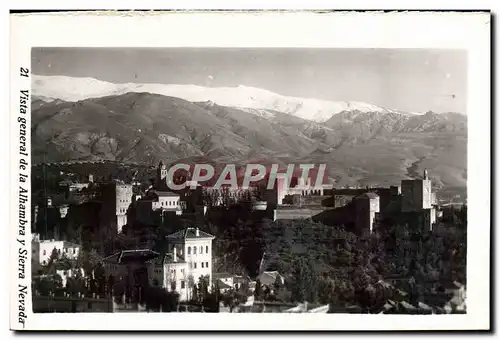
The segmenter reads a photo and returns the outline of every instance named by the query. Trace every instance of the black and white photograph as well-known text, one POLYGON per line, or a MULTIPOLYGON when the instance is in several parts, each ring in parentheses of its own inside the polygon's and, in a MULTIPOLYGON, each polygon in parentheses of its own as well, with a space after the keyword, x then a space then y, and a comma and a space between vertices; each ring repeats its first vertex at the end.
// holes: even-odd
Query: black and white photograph
MULTIPOLYGON (((480 204, 469 193, 471 176, 479 174, 470 169, 471 119, 487 118, 488 111, 471 110, 471 53, 467 48, 374 46, 341 47, 273 46, 251 47, 211 46, 64 46, 46 43, 29 47, 28 64, 15 70, 29 88, 12 89, 17 104, 15 125, 20 137, 16 194, 16 237, 22 247, 15 251, 26 285, 18 288, 30 309, 16 309, 15 321, 27 324, 39 315, 126 314, 148 315, 179 314, 177 320, 212 313, 263 315, 316 314, 387 318, 400 314, 434 320, 444 314, 466 317, 469 313, 471 279, 470 267, 470 226, 489 240, 489 224, 469 219, 468 207, 480 204)), ((357 329, 363 329, 363 319, 358 319, 357 329)))

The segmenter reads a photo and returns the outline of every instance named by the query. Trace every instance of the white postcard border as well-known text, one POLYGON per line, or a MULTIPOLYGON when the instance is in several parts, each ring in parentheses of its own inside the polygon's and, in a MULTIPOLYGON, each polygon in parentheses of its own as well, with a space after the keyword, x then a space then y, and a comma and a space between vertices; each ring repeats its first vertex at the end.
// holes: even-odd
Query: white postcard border
MULTIPOLYGON (((468 202, 469 226, 467 264, 467 315, 417 315, 271 314, 199 314, 195 313, 51 314, 35 314, 26 311, 26 329, 43 330, 330 330, 428 330, 489 329, 490 234, 490 18, 488 13, 412 13, 290 13, 285 15, 274 13, 233 14, 229 13, 183 13, 132 15, 107 13, 103 15, 81 13, 72 15, 50 14, 12 15, 11 20, 11 110, 10 114, 11 140, 10 168, 11 172, 10 271, 11 329, 24 329, 19 322, 19 284, 29 282, 31 273, 29 256, 26 265, 27 280, 18 280, 19 237, 18 232, 19 218, 19 142, 20 90, 30 89, 30 80, 20 76, 20 68, 30 68, 31 47, 52 46, 97 47, 257 47, 390 48, 441 48, 466 49, 468 54, 468 202)), ((28 227, 24 237, 29 255, 30 231, 28 227)), ((26 309, 31 311, 31 291, 26 298, 26 309)), ((30 219, 30 201, 25 215, 30 219)), ((29 108, 26 126, 30 129, 29 108)))

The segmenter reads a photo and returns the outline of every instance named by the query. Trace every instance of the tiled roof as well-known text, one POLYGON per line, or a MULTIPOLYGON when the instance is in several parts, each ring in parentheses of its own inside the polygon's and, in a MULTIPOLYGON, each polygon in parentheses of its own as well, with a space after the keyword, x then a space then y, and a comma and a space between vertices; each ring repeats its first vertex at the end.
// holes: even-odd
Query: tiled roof
POLYGON ((231 286, 225 283, 219 279, 218 281, 217 279, 217 285, 219 289, 228 289, 232 288, 231 286))
POLYGON ((178 231, 171 234, 166 237, 168 239, 193 239, 208 238, 212 239, 216 237, 212 235, 202 231, 197 228, 188 227, 178 231), (198 236, 197 233, 197 229, 198 231, 198 236))
POLYGON ((280 277, 282 281, 283 280, 281 275, 276 271, 265 271, 258 277, 262 285, 266 285, 269 286, 274 284, 276 280, 277 277, 280 277))
POLYGON ((169 191, 155 191, 155 194, 160 197, 179 197, 181 196, 177 194, 169 191))
POLYGON ((138 249, 136 250, 124 250, 104 258, 103 261, 107 262, 118 263, 123 263, 140 260, 143 261, 147 261, 158 257, 159 255, 158 253, 153 251, 149 249, 138 249))
POLYGON ((166 253, 162 260, 162 264, 175 263, 186 263, 183 256, 181 256, 178 254, 177 253, 177 258, 175 262, 174 263, 174 258, 173 253, 166 253))

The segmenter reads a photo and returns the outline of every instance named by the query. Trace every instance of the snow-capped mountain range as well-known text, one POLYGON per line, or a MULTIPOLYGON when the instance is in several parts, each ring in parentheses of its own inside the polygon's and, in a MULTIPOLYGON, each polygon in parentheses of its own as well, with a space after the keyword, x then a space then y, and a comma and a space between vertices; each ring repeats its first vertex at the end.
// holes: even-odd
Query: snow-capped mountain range
POLYGON ((115 84, 91 78, 83 78, 63 76, 49 76, 33 75, 33 95, 47 100, 51 98, 74 102, 86 99, 125 94, 131 92, 139 93, 144 92, 179 98, 193 102, 212 102, 218 105, 243 109, 254 114, 266 117, 273 116, 272 111, 277 111, 320 123, 325 122, 338 113, 348 111, 390 113, 404 113, 367 103, 354 101, 329 101, 314 99, 284 96, 267 90, 247 86, 229 87, 206 87, 194 85, 154 84, 127 83, 121 84, 115 84))
POLYGON ((32 87, 31 120, 33 162, 80 160, 108 160, 146 164, 158 164, 159 160, 175 161, 195 157, 205 157, 213 162, 243 164, 249 160, 260 159, 267 164, 328 163, 329 175, 340 185, 380 185, 416 173, 415 167, 429 169, 437 183, 460 187, 466 183, 467 117, 453 112, 436 114, 432 112, 420 115, 387 109, 365 103, 335 102, 286 97, 264 90, 241 86, 232 88, 216 88, 187 85, 137 84, 113 84, 90 78, 77 78, 57 76, 34 76, 32 87))

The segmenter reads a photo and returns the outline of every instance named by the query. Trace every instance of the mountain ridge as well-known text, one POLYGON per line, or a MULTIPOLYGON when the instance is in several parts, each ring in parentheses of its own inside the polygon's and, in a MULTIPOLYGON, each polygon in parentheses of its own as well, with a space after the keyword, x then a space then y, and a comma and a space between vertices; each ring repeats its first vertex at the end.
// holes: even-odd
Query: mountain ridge
POLYGON ((321 123, 328 121, 333 116, 341 112, 350 111, 389 113, 403 113, 402 111, 394 110, 367 103, 356 101, 329 101, 317 99, 285 96, 263 89, 241 85, 234 87, 207 87, 195 85, 160 84, 150 84, 132 83, 116 84, 91 78, 84 78, 61 76, 49 76, 33 75, 33 95, 39 98, 51 98, 74 102, 92 98, 98 98, 108 96, 125 94, 129 92, 142 93, 142 92, 180 98, 192 102, 212 102, 222 106, 244 109, 255 114, 264 114, 268 111, 277 111, 304 119, 321 123))
POLYGON ((48 102, 32 97, 32 116, 31 123, 33 163, 75 160, 107 160, 138 163, 153 166, 160 161, 175 162, 182 159, 206 158, 218 163, 246 164, 249 160, 258 159, 266 163, 289 164, 327 164, 329 178, 338 185, 377 185, 396 184, 400 179, 409 177, 408 167, 415 173, 428 168, 436 186, 448 186, 465 187, 466 181, 467 121, 461 122, 462 116, 455 117, 452 113, 449 118, 431 113, 414 118, 424 120, 407 128, 397 122, 396 118, 412 121, 396 113, 366 113, 362 115, 350 112, 338 114, 338 122, 317 123, 277 111, 265 110, 272 118, 259 115, 236 108, 221 106, 212 102, 190 102, 179 98, 147 93, 130 92, 120 95, 115 95, 72 102, 60 100, 48 102), (393 129, 384 119, 394 117, 393 129), (450 124, 451 128, 441 128, 442 124, 450 124))

